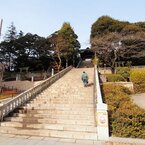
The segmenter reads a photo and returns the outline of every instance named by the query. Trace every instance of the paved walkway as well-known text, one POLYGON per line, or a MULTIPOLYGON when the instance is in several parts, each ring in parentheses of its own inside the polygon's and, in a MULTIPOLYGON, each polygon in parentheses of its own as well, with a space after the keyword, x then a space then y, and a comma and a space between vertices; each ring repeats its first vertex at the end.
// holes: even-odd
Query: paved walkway
POLYGON ((142 94, 136 94, 132 95, 132 98, 135 104, 136 104, 142 108, 145 109, 145 93, 140 93, 142 94))
POLYGON ((74 139, 56 138, 45 137, 27 136, 23 136, 7 134, 1 134, 0 132, 0 145, 145 145, 145 140, 143 139, 124 138, 114 137, 110 137, 107 142, 103 141, 85 140, 74 139))
POLYGON ((132 138, 128 138, 114 137, 109 137, 109 139, 110 140, 106 141, 106 145, 145 145, 145 139, 132 138))
POLYGON ((6 134, 0 134, 0 145, 107 145, 103 142, 99 141, 87 140, 83 140, 69 139, 57 138, 43 137, 27 136, 10 135, 6 134))

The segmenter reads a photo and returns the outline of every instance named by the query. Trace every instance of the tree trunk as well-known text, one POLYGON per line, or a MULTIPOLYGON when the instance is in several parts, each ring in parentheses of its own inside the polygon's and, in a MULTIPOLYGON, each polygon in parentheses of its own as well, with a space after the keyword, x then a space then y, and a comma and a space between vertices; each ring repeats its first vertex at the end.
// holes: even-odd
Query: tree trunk
POLYGON ((62 61, 59 53, 57 55, 59 61, 58 64, 58 73, 60 70, 62 61))
POLYGON ((68 59, 66 59, 66 69, 68 66, 68 59))

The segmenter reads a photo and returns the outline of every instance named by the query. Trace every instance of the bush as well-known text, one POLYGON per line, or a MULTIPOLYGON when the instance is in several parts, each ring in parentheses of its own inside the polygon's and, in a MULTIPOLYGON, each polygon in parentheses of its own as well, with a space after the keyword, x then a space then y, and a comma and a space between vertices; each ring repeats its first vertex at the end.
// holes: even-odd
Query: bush
POLYGON ((127 82, 130 76, 130 68, 128 67, 118 67, 116 71, 116 73, 121 75, 127 82))
POLYGON ((110 82, 114 82, 125 81, 125 79, 119 74, 108 74, 107 76, 106 74, 107 81, 110 82))
POLYGON ((145 138, 145 111, 136 106, 129 102, 125 102, 114 114, 113 117, 114 119, 112 124, 113 134, 117 135, 115 136, 126 137, 143 138, 145 138))
POLYGON ((134 87, 135 93, 141 93, 145 92, 145 70, 143 69, 133 69, 132 71, 131 69, 130 76, 130 80, 134 83, 134 87))
POLYGON ((109 120, 110 133, 115 136, 122 137, 132 137, 137 138, 135 137, 141 138, 145 138, 145 110, 140 108, 132 103, 131 99, 127 90, 127 89, 122 86, 120 86, 112 84, 104 84, 103 87, 104 99, 107 104, 108 104, 109 120))

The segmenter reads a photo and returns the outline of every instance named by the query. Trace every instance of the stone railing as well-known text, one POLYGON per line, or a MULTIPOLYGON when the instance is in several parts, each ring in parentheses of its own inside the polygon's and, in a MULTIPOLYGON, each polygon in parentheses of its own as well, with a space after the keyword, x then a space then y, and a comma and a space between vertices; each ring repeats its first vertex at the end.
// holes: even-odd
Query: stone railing
POLYGON ((95 64, 94 71, 95 75, 94 86, 95 86, 94 88, 94 92, 96 103, 96 116, 97 128, 98 140, 107 140, 109 136, 108 118, 107 104, 103 103, 102 95, 100 86, 99 77, 98 69, 96 65, 95 64))
POLYGON ((39 94, 53 83, 60 78, 65 74, 73 68, 71 66, 67 68, 58 73, 51 77, 47 79, 41 83, 34 87, 22 93, 16 97, 12 99, 2 106, 0 108, 0 121, 2 121, 4 117, 17 108, 26 103, 30 100, 34 98, 39 94))

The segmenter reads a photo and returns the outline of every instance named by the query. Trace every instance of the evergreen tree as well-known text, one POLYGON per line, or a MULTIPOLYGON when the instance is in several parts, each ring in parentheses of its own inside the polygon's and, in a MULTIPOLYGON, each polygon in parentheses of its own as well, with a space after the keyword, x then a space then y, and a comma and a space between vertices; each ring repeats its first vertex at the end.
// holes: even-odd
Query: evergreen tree
POLYGON ((0 48, 2 52, 3 56, 3 61, 6 65, 7 64, 8 69, 9 71, 13 69, 14 65, 13 67, 15 56, 16 58, 15 53, 15 41, 17 38, 17 33, 16 28, 12 22, 11 24, 8 28, 8 30, 6 34, 5 35, 4 40, 1 44, 0 47, 2 48, 0 48))
POLYGON ((54 33, 49 37, 48 36, 48 40, 51 44, 51 47, 54 52, 55 66, 56 64, 57 70, 58 72, 61 69, 62 65, 62 59, 64 58, 66 60, 66 64, 70 59, 73 59, 73 57, 76 51, 80 48, 80 44, 78 40, 76 39, 78 38, 76 34, 74 32, 72 28, 69 23, 64 23, 59 31, 58 31, 54 33))

